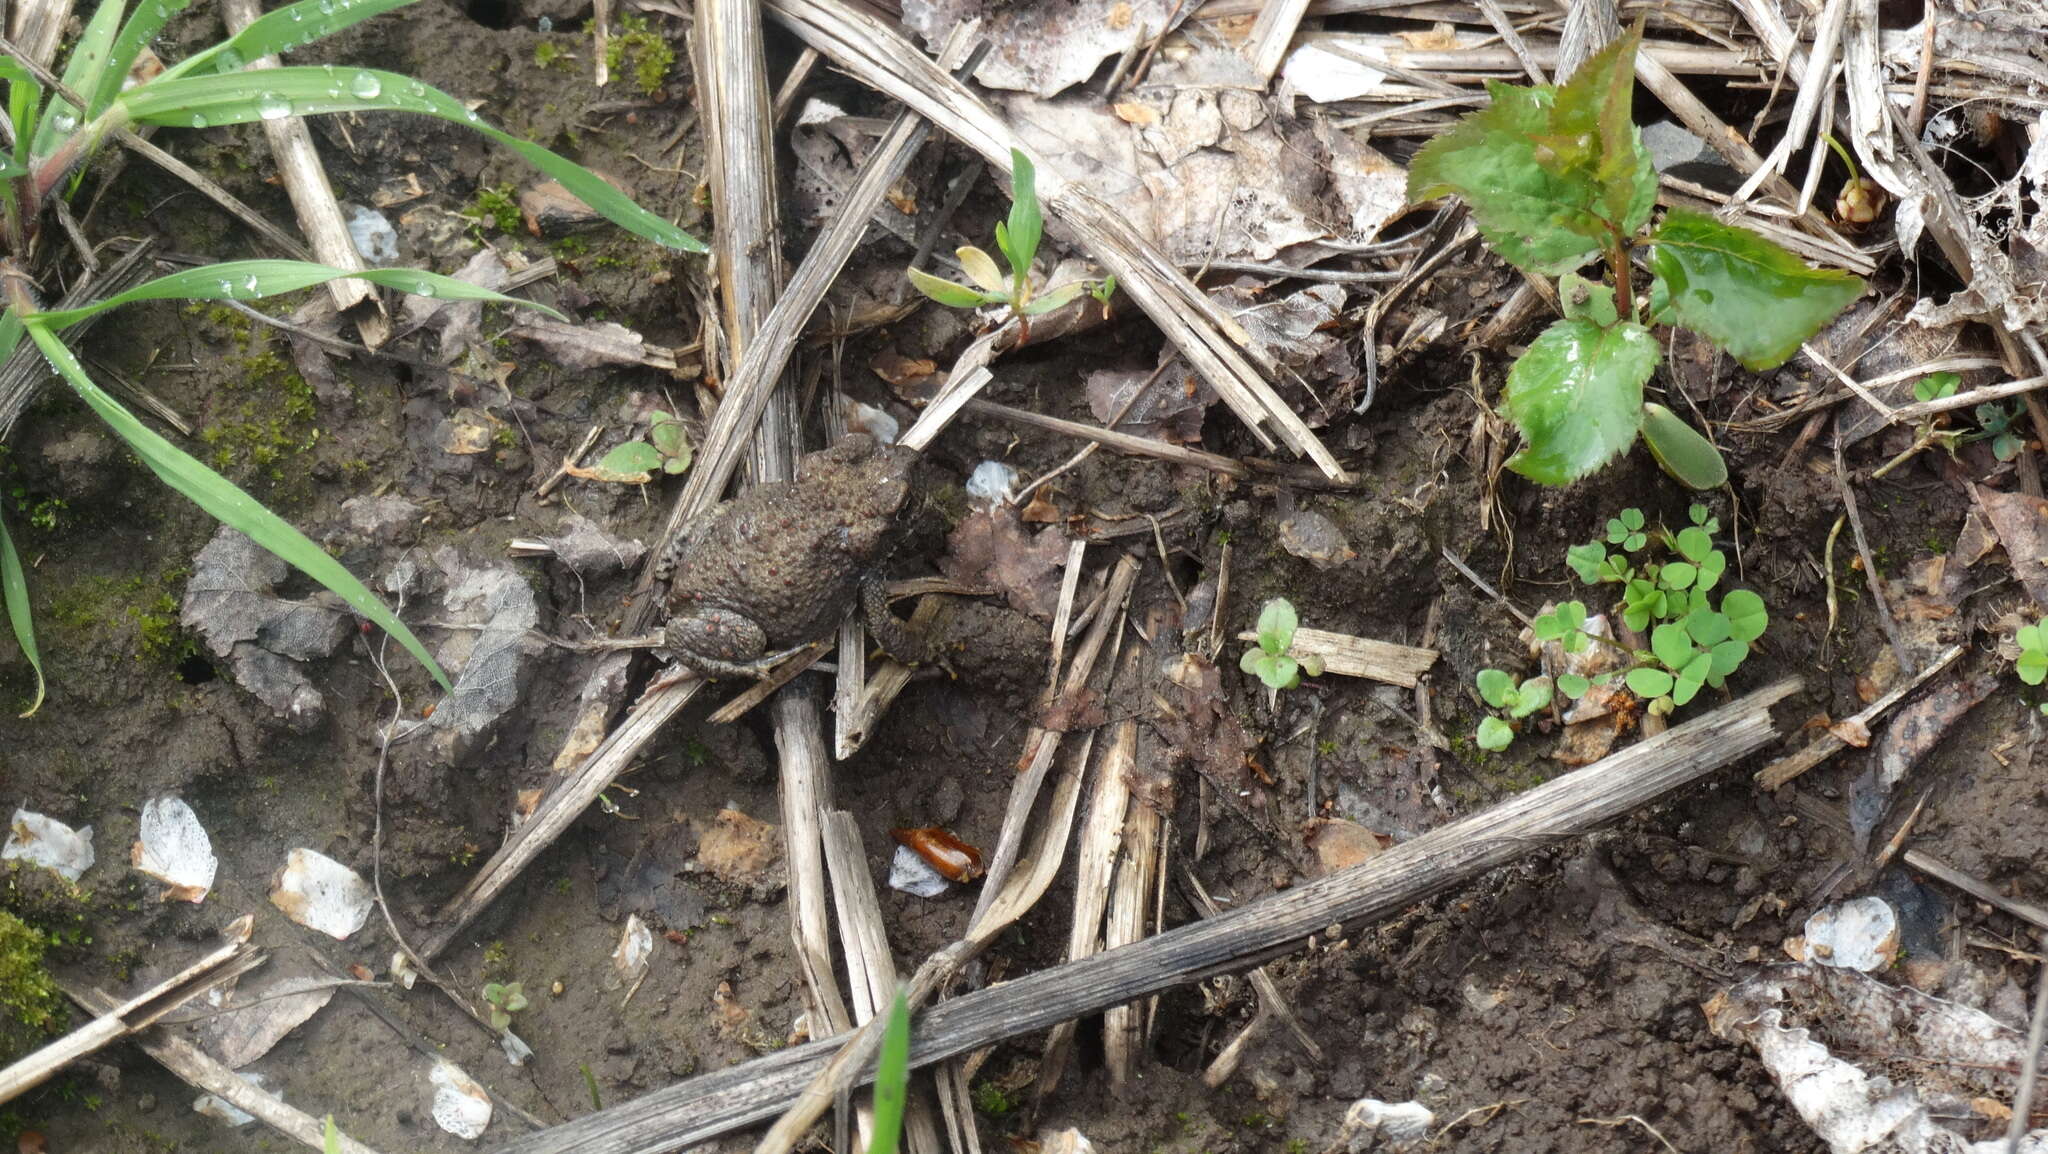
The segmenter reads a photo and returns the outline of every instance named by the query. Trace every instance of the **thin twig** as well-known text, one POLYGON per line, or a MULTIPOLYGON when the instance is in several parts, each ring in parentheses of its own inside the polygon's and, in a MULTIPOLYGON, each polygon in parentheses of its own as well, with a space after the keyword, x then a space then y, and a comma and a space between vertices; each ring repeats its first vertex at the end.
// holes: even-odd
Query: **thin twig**
MULTIPOLYGON (((2029 1130, 2044 1037, 2048 1032, 2048 964, 2043 964, 2037 979, 2037 986, 2019 1083, 2007 1136, 2007 1154, 2018 1154, 2021 1142, 2029 1130)), ((2044 945, 2048 945, 2048 935, 2043 936, 2044 945)))
POLYGON ((1880 623, 1902 671, 1911 674, 1919 668, 1904 643, 1883 588, 1883 580, 1867 541, 1853 487, 1843 461, 1841 429, 1841 419, 1837 417, 1834 442, 1835 474, 1869 589, 1880 618, 1880 623))

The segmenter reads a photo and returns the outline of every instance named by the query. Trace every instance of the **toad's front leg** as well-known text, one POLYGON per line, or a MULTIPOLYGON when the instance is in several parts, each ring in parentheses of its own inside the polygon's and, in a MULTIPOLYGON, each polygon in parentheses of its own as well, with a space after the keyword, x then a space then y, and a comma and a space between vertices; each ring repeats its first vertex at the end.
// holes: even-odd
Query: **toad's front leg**
POLYGON ((889 607, 886 581, 878 574, 870 574, 861 582, 860 593, 862 610, 869 632, 888 654, 902 664, 914 666, 931 663, 930 648, 921 634, 894 616, 889 607))

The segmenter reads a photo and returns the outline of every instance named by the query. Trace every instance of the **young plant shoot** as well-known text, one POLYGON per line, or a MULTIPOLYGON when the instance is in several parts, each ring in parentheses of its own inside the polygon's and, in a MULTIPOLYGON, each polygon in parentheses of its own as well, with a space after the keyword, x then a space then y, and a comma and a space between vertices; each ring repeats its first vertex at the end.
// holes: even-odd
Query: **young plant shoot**
POLYGON ((1021 151, 1012 149, 1012 205, 1007 222, 997 222, 994 238, 1008 268, 1006 274, 985 250, 972 245, 956 249, 956 256, 974 285, 952 282, 915 268, 906 269, 913 286, 932 301, 951 308, 976 308, 992 305, 1006 305, 1016 316, 1028 318, 1062 307, 1085 292, 1106 305, 1115 283, 1113 276, 1098 282, 1074 281, 1044 292, 1032 281, 1032 265, 1043 234, 1043 220, 1036 193, 1034 165, 1021 151))
POLYGON ((1717 487, 1726 480, 1726 465, 1712 443, 1667 408, 1645 399, 1645 388, 1660 360, 1660 341, 1650 326, 1671 323, 1696 331, 1753 371, 1777 367, 1864 290, 1861 279, 1841 271, 1816 269, 1757 233, 1688 210, 1672 209, 1652 226, 1659 179, 1631 117, 1634 61, 1641 39, 1641 24, 1588 60, 1563 86, 1488 85, 1493 103, 1429 142, 1410 163, 1408 186, 1411 202, 1455 194, 1467 202, 1482 238, 1506 260, 1533 276, 1557 277, 1564 316, 1537 337, 1509 371, 1502 408, 1527 443, 1506 466, 1542 484, 1566 484, 1591 474, 1643 437, 1658 463, 1677 480, 1698 490, 1717 487), (1634 252, 1648 247, 1648 294, 1638 297, 1634 252), (1603 259, 1611 284, 1575 273, 1593 259, 1603 259))
MULTIPOLYGON (((641 237, 682 251, 702 251, 705 246, 580 165, 493 127, 460 100, 406 76, 376 69, 322 66, 243 71, 246 63, 306 46, 413 0, 302 0, 263 15, 238 33, 145 80, 126 85, 134 63, 189 0, 141 0, 128 12, 125 0, 101 0, 72 48, 60 77, 13 55, 0 59, 13 145, 0 153, 0 360, 28 339, 56 372, 165 483, 337 594, 362 616, 384 628, 424 665, 445 690, 450 683, 420 642, 373 593, 317 545, 232 483, 145 424, 95 383, 61 337, 64 330, 91 315, 134 301, 173 299, 250 301, 353 276, 401 292, 541 308, 452 278, 412 269, 348 270, 286 260, 237 261, 178 272, 78 309, 45 311, 24 266, 51 200, 71 194, 77 170, 120 132, 143 125, 203 128, 313 114, 386 111, 426 115, 463 125, 521 156, 615 224, 641 237)), ((15 637, 37 676, 32 711, 43 697, 43 675, 19 556, 0 521, 0 596, 15 637)), ((660 467, 671 471, 676 454, 663 452, 660 467)))
POLYGON ((1289 600, 1277 598, 1265 603, 1258 620, 1256 647, 1245 651, 1240 662, 1241 671, 1257 676, 1269 689, 1282 690, 1299 686, 1301 675, 1320 676, 1325 665, 1320 655, 1293 656, 1289 654, 1298 625, 1297 613, 1289 600))

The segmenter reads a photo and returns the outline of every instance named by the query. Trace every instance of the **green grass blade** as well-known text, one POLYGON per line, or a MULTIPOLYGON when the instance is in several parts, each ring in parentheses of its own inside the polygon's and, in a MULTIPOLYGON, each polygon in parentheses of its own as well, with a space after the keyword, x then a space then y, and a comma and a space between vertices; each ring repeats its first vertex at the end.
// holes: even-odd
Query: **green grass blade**
MULTIPOLYGON (((97 90, 120 24, 123 0, 102 0, 73 48, 61 78, 73 93, 88 93, 97 90)), ((79 128, 84 119, 81 110, 54 95, 36 133, 33 155, 40 157, 49 155, 79 128)))
POLYGON ((212 46, 179 63, 159 80, 211 72, 230 73, 242 68, 247 62, 303 47, 370 18, 410 4, 416 0, 303 0, 263 15, 227 41, 212 46))
POLYGON ((494 127, 451 96, 414 79, 382 70, 314 67, 288 67, 257 72, 191 76, 153 82, 124 93, 115 100, 135 121, 183 127, 205 127, 277 118, 357 111, 401 111, 433 116, 468 127, 512 150, 616 225, 642 237, 681 251, 703 252, 706 246, 685 232, 643 208, 594 173, 554 153, 494 127))
POLYGON ((25 574, 3 517, 0 517, 0 596, 18 644, 33 669, 36 682, 35 697, 27 709, 17 716, 25 718, 34 714, 43 702, 46 688, 40 655, 35 640, 25 574))
POLYGON ((10 58, 0 59, 0 80, 8 84, 8 115, 14 129, 13 161, 18 165, 26 165, 30 147, 35 135, 34 129, 37 111, 41 105, 42 87, 10 58))
POLYGON ((899 989, 893 1004, 883 1038, 873 1096, 874 1112, 873 1140, 868 1147, 869 1154, 896 1154, 906 1102, 909 1072, 910 1012, 903 994, 899 989))
POLYGON ((249 536, 252 540, 338 595, 363 616, 385 629, 424 665, 444 691, 451 689, 446 675, 411 631, 346 568, 288 523, 232 483, 155 432, 96 385, 44 317, 26 320, 26 329, 52 367, 139 456, 167 484, 189 498, 221 522, 249 536))
POLYGON ((101 312, 135 301, 164 299, 247 300, 287 293, 346 277, 357 277, 388 288, 423 296, 463 300, 480 300, 535 309, 559 320, 567 319, 551 308, 532 301, 506 296, 459 279, 420 270, 399 268, 350 271, 306 262, 267 259, 217 263, 160 277, 119 294, 79 308, 33 314, 35 321, 58 330, 101 312))
POLYGON ((140 0, 115 38, 107 58, 107 65, 94 89, 80 94, 87 96, 90 106, 89 116, 96 116, 106 109, 121 89, 121 85, 140 54, 160 32, 169 19, 189 6, 192 0, 140 0))

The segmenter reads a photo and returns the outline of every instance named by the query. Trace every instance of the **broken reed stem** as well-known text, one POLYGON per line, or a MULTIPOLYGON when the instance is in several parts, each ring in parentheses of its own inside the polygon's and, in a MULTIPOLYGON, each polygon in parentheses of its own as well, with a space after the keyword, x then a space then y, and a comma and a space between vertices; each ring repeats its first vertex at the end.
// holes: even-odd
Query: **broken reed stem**
MULTIPOLYGON (((1133 795, 1127 809, 1114 886, 1109 903, 1104 932, 1104 949, 1112 950, 1133 944, 1146 937, 1146 913, 1159 877, 1163 846, 1163 819, 1156 805, 1171 799, 1133 795)), ((1146 1050, 1144 1004, 1135 1001, 1110 1008, 1104 1014, 1104 1048, 1112 1089, 1120 1093, 1128 1092, 1138 1075, 1138 1066, 1146 1050)), ((1115 768, 1119 775, 1141 773, 1134 759, 1115 768)), ((1109 773, 1114 763, 1106 756, 1100 772, 1109 773)), ((1136 726, 1134 721, 1121 724, 1136 726)))
MULTIPOLYGON (((261 122, 270 150, 311 251, 318 262, 338 269, 359 270, 365 267, 342 214, 304 117, 293 116, 261 122)), ((390 326, 374 289, 368 282, 353 277, 328 282, 327 290, 339 312, 345 314, 367 301, 376 307, 354 318, 364 345, 375 350, 389 338, 390 326)), ((239 33, 263 13, 257 0, 222 0, 221 11, 230 34, 239 33)), ((247 62, 242 70, 252 73, 281 67, 276 57, 268 56, 247 62)))
MULTIPOLYGON (((1288 953, 1335 922, 1353 926, 1382 918, 1542 848, 1582 834, 1749 755, 1777 739, 1768 709, 1800 688, 1788 678, 1588 766, 1402 844, 1354 868, 1261 897, 1216 917, 1178 927, 1131 946, 1025 976, 936 1005, 913 1023, 912 1063, 925 1065, 1217 974, 1240 971, 1288 953)), ((867 1069, 880 1032, 868 1029, 850 1038, 824 1039, 692 1079, 506 1144, 494 1154, 647 1154, 703 1142, 772 1115, 800 1098, 827 1069, 867 1069)), ((971 951, 958 942, 919 970, 935 978, 971 951)), ((1046 856, 1057 862, 1061 846, 1052 843, 1046 856)), ((912 991, 931 988, 914 978, 912 991)))
MULTIPOLYGON (((55 374, 30 341, 22 341, 0 369, 0 445, 4 443, 45 382, 55 374)), ((140 284, 153 271, 149 260, 156 247, 154 240, 145 240, 131 246, 118 260, 97 275, 89 274, 75 282, 54 307, 61 309, 78 308, 96 299, 114 295, 140 284)), ((67 329, 64 337, 74 347, 109 314, 99 313, 67 329)))

